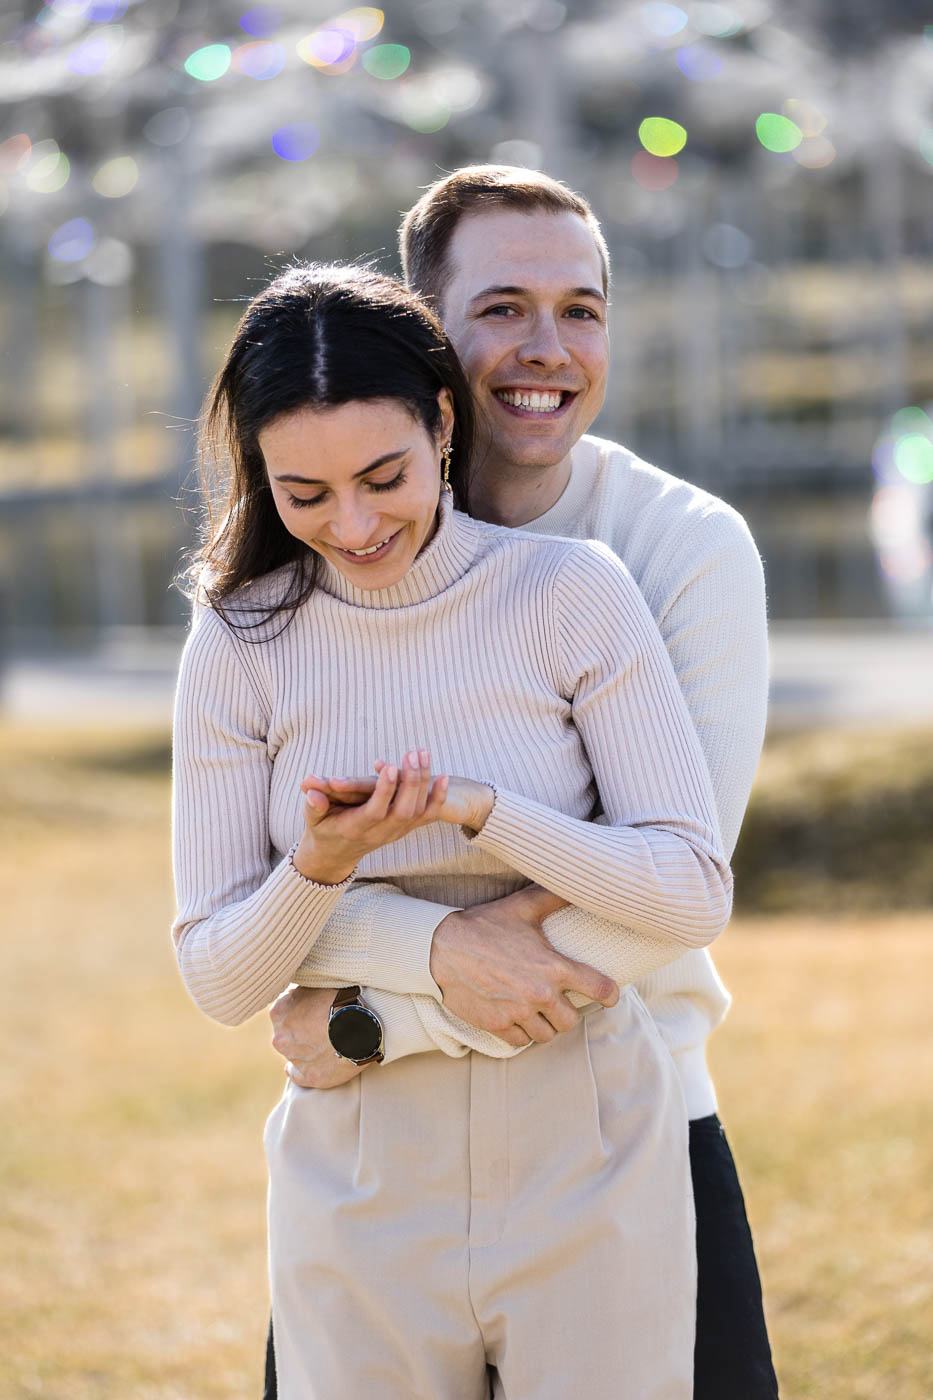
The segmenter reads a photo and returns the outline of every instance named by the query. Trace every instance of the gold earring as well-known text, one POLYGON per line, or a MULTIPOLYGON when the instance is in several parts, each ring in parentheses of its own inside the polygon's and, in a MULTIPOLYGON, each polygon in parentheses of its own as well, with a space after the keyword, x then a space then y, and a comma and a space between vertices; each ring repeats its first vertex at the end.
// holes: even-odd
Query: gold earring
POLYGON ((442 484, 445 491, 452 494, 452 488, 449 481, 449 475, 452 452, 451 444, 448 442, 442 450, 442 484))

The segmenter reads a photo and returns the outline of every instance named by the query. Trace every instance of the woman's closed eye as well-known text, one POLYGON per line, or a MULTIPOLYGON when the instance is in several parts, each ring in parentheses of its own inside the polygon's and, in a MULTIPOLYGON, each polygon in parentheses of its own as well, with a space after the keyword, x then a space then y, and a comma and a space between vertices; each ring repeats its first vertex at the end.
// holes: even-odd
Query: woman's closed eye
MULTIPOLYGON (((406 474, 403 469, 388 481, 368 481, 364 484, 371 490, 378 493, 394 490, 404 484, 406 480, 406 474)), ((325 491, 312 498, 300 498, 288 493, 288 500, 290 505, 297 508, 313 507, 323 503, 328 493, 325 491)))

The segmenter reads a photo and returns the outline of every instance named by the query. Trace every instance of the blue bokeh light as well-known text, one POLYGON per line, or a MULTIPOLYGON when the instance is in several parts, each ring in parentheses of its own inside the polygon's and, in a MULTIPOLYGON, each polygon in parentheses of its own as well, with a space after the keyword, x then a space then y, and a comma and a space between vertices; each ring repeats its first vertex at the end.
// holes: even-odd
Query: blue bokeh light
POLYGON ((90 223, 85 218, 76 218, 66 222, 54 231, 48 242, 48 250, 51 257, 56 261, 64 263, 74 263, 82 260, 93 248, 95 240, 95 233, 90 223))
POLYGON ((272 145, 275 152, 281 159, 291 162, 299 162, 307 159, 314 154, 318 146, 318 132, 311 122, 293 122, 280 128, 272 135, 272 145))

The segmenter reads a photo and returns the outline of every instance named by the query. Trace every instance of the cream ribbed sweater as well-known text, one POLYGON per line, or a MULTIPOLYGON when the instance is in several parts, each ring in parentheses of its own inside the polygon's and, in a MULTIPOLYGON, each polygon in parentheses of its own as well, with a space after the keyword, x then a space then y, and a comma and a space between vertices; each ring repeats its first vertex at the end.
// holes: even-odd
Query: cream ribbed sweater
MULTIPOLYGON (((623 560, 639 586, 665 642, 709 767, 725 851, 734 850, 760 751, 767 706, 767 646, 764 583, 757 551, 745 525, 734 510, 702 490, 642 462, 616 444, 585 436, 573 450, 571 482, 554 507, 522 530, 603 541, 623 560)), ((357 981, 376 989, 368 997, 383 1018, 394 1054, 441 1048, 454 1055, 469 1046, 497 1056, 514 1053, 505 1043, 468 1027, 444 1010, 428 967, 434 928, 450 910, 448 905, 414 899, 389 886, 357 883, 340 903, 295 978, 306 985, 331 986, 357 981)), ((623 983, 633 979, 675 1058, 691 1119, 716 1111, 716 1100, 705 1057, 706 1039, 728 1010, 729 997, 705 948, 671 958, 671 945, 650 948, 574 907, 546 919, 545 930, 553 944, 568 955, 590 962, 623 983)))
MULTIPOLYGON (((245 641, 209 609, 202 612, 185 648, 176 699, 174 845, 179 914, 174 930, 182 975, 199 1006, 227 1024, 246 1020, 288 984, 348 886, 324 887, 300 877, 288 857, 303 828, 300 780, 307 773, 366 773, 377 756, 396 760, 413 745, 431 748, 435 769, 493 782, 496 802, 481 832, 470 841, 454 827, 436 823, 366 857, 355 874, 362 880, 389 880, 406 894, 461 906, 496 898, 534 879, 583 910, 629 930, 626 939, 651 951, 703 946, 728 919, 732 883, 720 844, 707 767, 672 667, 653 619, 630 575, 606 548, 497 528, 453 512, 444 497, 438 532, 397 586, 360 592, 327 565, 320 586, 287 627, 271 625, 264 641, 245 641), (589 821, 599 801, 608 824, 589 821)), ((245 601, 268 597, 282 581, 273 575, 246 592, 245 601)), ((442 1010, 432 998, 415 998, 429 1013, 442 1010)))

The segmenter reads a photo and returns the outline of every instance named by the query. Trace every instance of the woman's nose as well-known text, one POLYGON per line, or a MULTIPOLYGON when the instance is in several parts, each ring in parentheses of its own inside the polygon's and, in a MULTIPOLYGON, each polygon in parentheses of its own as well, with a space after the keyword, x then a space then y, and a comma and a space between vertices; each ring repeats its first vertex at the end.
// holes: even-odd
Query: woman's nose
POLYGON ((331 521, 330 528, 332 538, 338 547, 346 549, 363 549, 375 542, 373 538, 378 522, 378 514, 362 502, 353 502, 339 505, 331 521))

